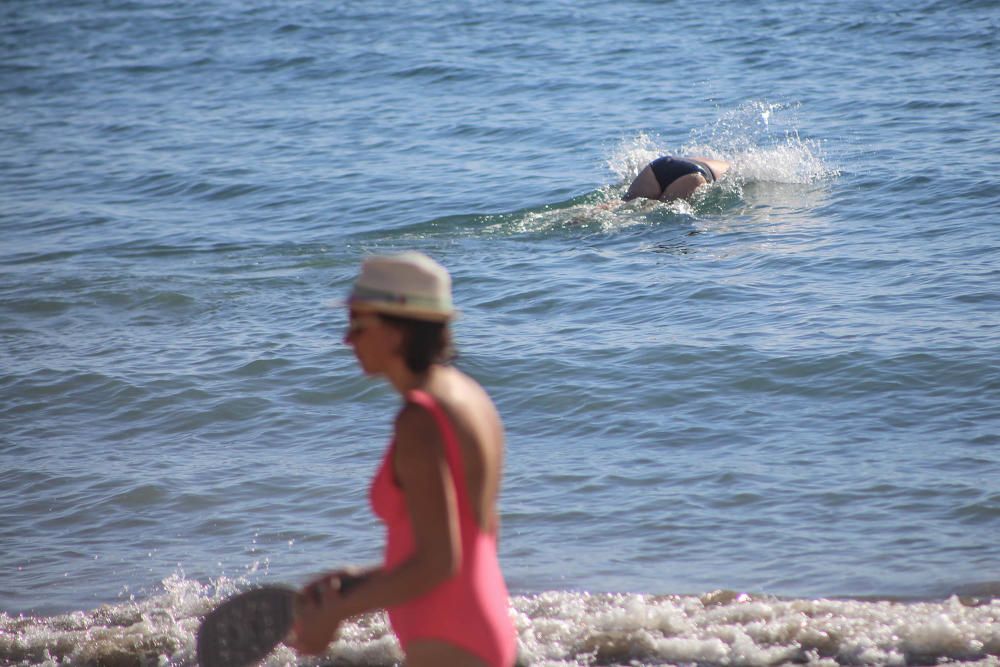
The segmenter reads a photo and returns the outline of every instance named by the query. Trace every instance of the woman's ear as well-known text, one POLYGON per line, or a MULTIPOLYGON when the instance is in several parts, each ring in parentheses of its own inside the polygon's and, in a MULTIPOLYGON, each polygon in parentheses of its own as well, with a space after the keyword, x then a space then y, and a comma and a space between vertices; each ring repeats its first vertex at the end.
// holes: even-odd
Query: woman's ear
POLYGON ((408 334, 404 327, 397 326, 387 323, 384 327, 387 338, 389 349, 400 356, 405 358, 407 347, 407 340, 408 334))

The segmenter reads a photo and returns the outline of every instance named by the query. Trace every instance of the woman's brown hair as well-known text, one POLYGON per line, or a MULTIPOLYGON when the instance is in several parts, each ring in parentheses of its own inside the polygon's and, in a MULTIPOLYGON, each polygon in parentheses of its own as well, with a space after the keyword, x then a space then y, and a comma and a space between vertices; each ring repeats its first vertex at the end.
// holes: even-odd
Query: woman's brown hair
POLYGON ((448 364, 458 356, 452 341, 450 328, 447 322, 436 322, 379 314, 380 319, 390 325, 398 328, 404 332, 403 351, 405 363, 412 372, 424 373, 433 363, 448 364))

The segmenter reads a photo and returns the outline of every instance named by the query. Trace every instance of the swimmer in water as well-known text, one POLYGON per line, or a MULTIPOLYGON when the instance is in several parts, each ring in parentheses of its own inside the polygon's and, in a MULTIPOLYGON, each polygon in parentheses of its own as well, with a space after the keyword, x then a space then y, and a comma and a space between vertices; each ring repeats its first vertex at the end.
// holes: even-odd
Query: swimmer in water
POLYGON ((721 178, 731 166, 727 161, 698 157, 682 157, 664 156, 649 163, 632 182, 622 199, 626 201, 641 197, 658 200, 671 200, 689 197, 701 186, 712 183, 721 178))

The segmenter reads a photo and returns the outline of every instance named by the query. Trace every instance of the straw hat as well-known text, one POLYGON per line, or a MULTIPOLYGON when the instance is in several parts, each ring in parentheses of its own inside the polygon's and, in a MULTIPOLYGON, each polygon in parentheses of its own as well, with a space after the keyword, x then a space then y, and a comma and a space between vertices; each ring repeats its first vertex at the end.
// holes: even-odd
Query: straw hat
POLYGON ((363 262, 361 272, 345 305, 361 307, 390 315, 428 321, 443 322, 452 319, 456 313, 452 303, 450 275, 444 267, 423 253, 410 251, 392 255, 370 257, 363 262))

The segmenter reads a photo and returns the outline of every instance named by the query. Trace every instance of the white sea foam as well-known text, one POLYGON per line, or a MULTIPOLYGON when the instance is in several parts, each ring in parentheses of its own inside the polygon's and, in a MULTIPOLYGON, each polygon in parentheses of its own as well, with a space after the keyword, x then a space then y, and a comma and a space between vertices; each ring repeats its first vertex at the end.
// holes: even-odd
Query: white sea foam
MULTIPOLYGON (((909 602, 773 598, 720 591, 699 596, 657 596, 637 594, 595 594, 556 591, 514 598, 512 613, 517 630, 521 665, 654 665, 679 664, 764 666, 785 664, 834 665, 906 665, 948 662, 997 667, 1000 663, 1000 598, 951 598, 941 601, 909 602)), ((227 578, 205 585, 175 575, 164 582, 162 592, 148 599, 49 617, 14 617, 0 613, 0 664, 36 667, 62 665, 193 665, 195 636, 201 617, 242 584, 227 578)), ((265 665, 394 665, 401 659, 399 648, 382 614, 373 614, 343 625, 338 639, 321 659, 303 659, 283 645, 270 655, 265 665)))
POLYGON ((931 664, 941 661, 996 663, 1000 648, 1000 601, 973 604, 955 597, 945 601, 915 603, 818 600, 784 600, 732 595, 724 593, 700 596, 592 596, 581 593, 551 593, 517 600, 523 657, 528 664, 663 664, 770 665, 790 663, 823 664, 931 664))

